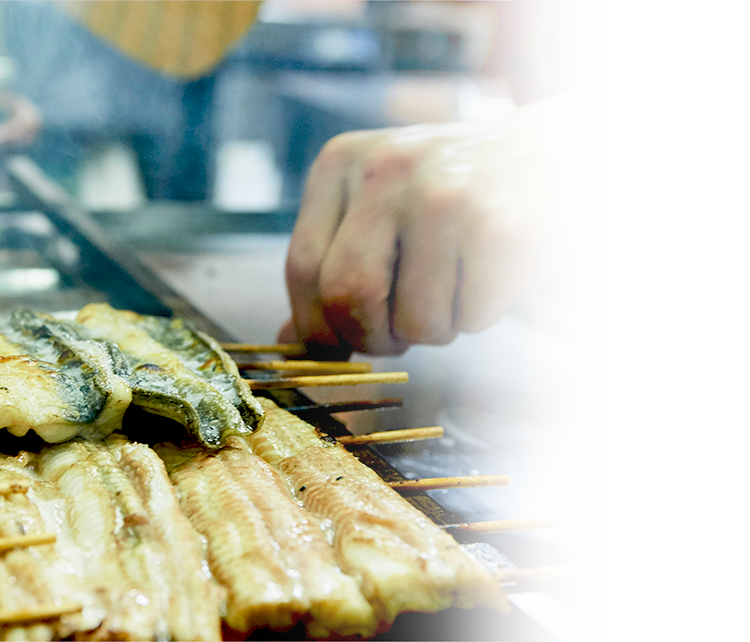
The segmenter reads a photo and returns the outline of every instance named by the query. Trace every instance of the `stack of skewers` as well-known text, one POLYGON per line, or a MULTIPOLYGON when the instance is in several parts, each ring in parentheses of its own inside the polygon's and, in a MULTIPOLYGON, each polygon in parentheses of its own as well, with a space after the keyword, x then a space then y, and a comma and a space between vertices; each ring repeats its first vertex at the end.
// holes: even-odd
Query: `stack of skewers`
MULTIPOLYGON (((30 430, 56 443, 0 454, 0 569, 12 590, 0 594, 0 639, 141 639, 145 638, 208 639, 249 635, 258 630, 287 631, 297 626, 309 638, 370 637, 387 629, 401 611, 437 612, 450 607, 508 609, 504 589, 531 575, 561 573, 566 569, 489 570, 449 535, 450 529, 489 532, 556 525, 556 519, 514 520, 436 526, 398 493, 420 489, 509 484, 507 475, 493 475, 386 482, 347 451, 347 446, 439 437, 443 430, 437 427, 333 438, 266 398, 253 396, 251 391, 379 381, 406 382, 406 373, 370 373, 366 364, 328 364, 316 362, 254 362, 252 369, 295 373, 288 377, 243 380, 224 348, 179 320, 169 321, 112 310, 106 306, 88 306, 79 313, 78 324, 65 324, 26 311, 0 340, 0 374, 9 385, 0 387, 0 423, 20 437, 30 430), (99 396, 99 413, 91 420, 67 416, 50 400, 61 387, 49 383, 75 373, 83 398, 99 396), (222 393, 215 406, 205 406, 199 379, 222 393), (21 367, 27 378, 18 390, 14 388, 13 367, 21 367), (33 394, 46 401, 47 407, 27 403, 33 394), (123 413, 128 406, 141 406, 147 413, 123 413), (63 346, 55 360, 48 345, 63 346), (175 420, 189 430, 174 433, 175 420)), ((379 403, 357 402, 354 407, 374 407, 379 403)), ((284 347, 256 347, 252 349, 282 351, 284 347)))

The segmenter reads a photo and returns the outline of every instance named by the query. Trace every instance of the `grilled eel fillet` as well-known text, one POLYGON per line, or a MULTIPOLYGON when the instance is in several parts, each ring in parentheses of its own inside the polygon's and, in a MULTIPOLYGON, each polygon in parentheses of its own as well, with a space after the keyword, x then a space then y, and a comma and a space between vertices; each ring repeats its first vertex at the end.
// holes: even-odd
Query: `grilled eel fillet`
MULTIPOLYGON (((58 623, 0 629, 0 638, 13 639, 219 639, 223 595, 204 566, 199 539, 186 514, 206 540, 210 568, 230 593, 225 617, 229 626, 247 633, 258 627, 284 629, 301 620, 310 638, 372 636, 378 625, 385 628, 400 610, 447 608, 449 600, 404 603, 403 594, 432 592, 440 566, 429 556, 440 556, 451 569, 467 564, 465 581, 477 582, 476 591, 498 592, 450 539, 456 560, 433 537, 429 524, 418 523, 421 535, 418 542, 398 541, 407 534, 399 520, 415 518, 413 514, 368 506, 373 496, 364 496, 343 510, 350 512, 363 542, 346 542, 342 535, 348 527, 339 515, 323 521, 295 502, 281 473, 250 452, 244 438, 234 437, 231 445, 217 451, 164 444, 157 448, 167 467, 153 450, 114 434, 100 444, 80 439, 44 448, 38 455, 0 456, 0 469, 10 481, 32 479, 30 494, 9 496, 11 500, 41 513, 44 523, 26 532, 57 531, 58 543, 10 552, 17 560, 16 583, 22 595, 6 605, 11 608, 45 603, 63 596, 83 602, 83 612, 62 617, 58 623), (392 514, 379 524, 378 540, 361 513, 392 514), (423 548, 428 541, 428 553, 403 559, 403 547, 423 548), (395 576, 393 567, 414 567, 395 576), (342 560, 356 572, 342 573, 342 560), (180 509, 166 470, 179 495, 180 509), (397 585, 379 594, 388 581, 397 585)), ((437 578, 452 585, 467 607, 466 588, 452 573, 437 578)), ((14 521, 28 529, 33 522, 25 513, 14 521)), ((326 449, 312 445, 308 451, 326 449)))
MULTIPOLYGON (((80 601, 84 606, 83 612, 64 615, 56 621, 22 625, 0 625, 0 640, 46 640, 67 638, 73 631, 95 629, 102 622, 103 612, 96 608, 84 585, 82 578, 72 571, 68 561, 71 557, 64 536, 60 533, 57 543, 13 549, 0 554, 0 610, 15 610, 33 607, 40 604, 66 600, 80 601)), ((33 468, 34 456, 22 451, 17 457, 0 455, 0 485, 26 481, 31 489, 26 493, 14 493, 0 497, 0 537, 54 532, 64 500, 53 486, 39 479, 33 468)))
POLYGON ((79 434, 91 438, 103 438, 121 426, 122 417, 131 400, 131 392, 127 381, 123 378, 122 357, 116 348, 101 342, 83 339, 73 325, 26 309, 16 309, 0 335, 0 425, 16 436, 22 436, 32 429, 47 442, 63 442, 79 434))
POLYGON ((183 509, 197 529, 207 539, 209 564, 214 575, 228 588, 229 596, 226 623, 237 631, 248 633, 257 628, 288 629, 299 621, 304 621, 308 638, 371 636, 376 630, 373 610, 360 591, 354 579, 341 571, 318 519, 309 515, 297 504, 284 480, 271 466, 244 448, 226 447, 214 452, 199 448, 187 449, 171 444, 161 444, 155 448, 165 461, 171 478, 177 489, 183 509))
POLYGON ((90 337, 115 343, 123 353, 131 372, 129 379, 133 396, 133 404, 141 406, 150 412, 173 419, 183 424, 208 448, 219 448, 229 434, 241 435, 261 425, 264 411, 241 379, 235 363, 212 338, 196 330, 187 322, 180 319, 170 320, 140 315, 133 312, 116 310, 105 304, 90 304, 80 310, 77 319, 90 337))
POLYGON ((150 448, 113 435, 102 444, 80 439, 42 449, 38 455, 23 453, 16 458, 0 455, 0 474, 8 470, 17 477, 23 474, 35 481, 27 496, 17 493, 0 500, 26 506, 27 513, 16 518, 16 532, 56 531, 56 544, 11 550, 3 559, 20 558, 13 573, 20 596, 6 602, 4 590, 0 602, 11 609, 49 602, 62 597, 80 601, 84 607, 80 614, 66 615, 56 624, 0 628, 0 635, 12 640, 45 634, 45 639, 140 640, 149 639, 220 640, 220 625, 225 593, 214 581, 205 565, 201 540, 181 511, 161 460, 150 448), (31 519, 36 511, 46 514, 44 527, 31 519), (46 584, 52 587, 45 593, 37 587, 46 584))
POLYGON ((183 424, 207 447, 218 448, 227 435, 244 433, 261 424, 262 408, 241 380, 236 365, 214 340, 181 319, 170 320, 117 311, 105 304, 92 304, 79 311, 80 324, 61 321, 26 309, 14 310, 9 324, 0 333, 0 425, 19 437, 31 429, 52 444, 78 436, 101 439, 120 427, 123 414, 131 401, 154 413, 166 416, 183 424))
POLYGON ((380 477, 337 443, 321 439, 314 427, 278 407, 271 400, 262 399, 267 414, 263 429, 240 439, 229 439, 229 445, 243 443, 282 474, 307 512, 331 524, 336 560, 343 571, 356 579, 363 593, 371 604, 382 627, 389 626, 401 611, 435 612, 454 606, 465 608, 484 606, 504 611, 509 608, 505 595, 491 575, 449 535, 382 481, 380 477))

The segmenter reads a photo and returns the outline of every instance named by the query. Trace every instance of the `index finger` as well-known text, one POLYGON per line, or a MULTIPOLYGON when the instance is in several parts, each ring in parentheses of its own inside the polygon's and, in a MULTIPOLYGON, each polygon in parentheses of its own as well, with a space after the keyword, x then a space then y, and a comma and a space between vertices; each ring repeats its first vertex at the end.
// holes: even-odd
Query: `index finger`
POLYGON ((319 351, 341 350, 350 351, 326 321, 320 294, 320 275, 323 262, 338 228, 346 206, 346 171, 353 144, 353 135, 344 135, 333 139, 326 144, 311 168, 307 179, 302 203, 291 239, 286 264, 286 281, 297 339, 307 344, 312 352, 319 351))

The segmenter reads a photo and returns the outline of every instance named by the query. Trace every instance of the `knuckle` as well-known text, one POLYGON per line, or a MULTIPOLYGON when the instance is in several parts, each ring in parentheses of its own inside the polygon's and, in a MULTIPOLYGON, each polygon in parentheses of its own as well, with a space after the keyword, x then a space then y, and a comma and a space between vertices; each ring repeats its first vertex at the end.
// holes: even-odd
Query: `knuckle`
POLYGON ((299 244, 290 248, 290 251, 287 257, 285 267, 286 278, 288 283, 297 284, 308 284, 313 283, 318 280, 320 261, 317 253, 313 252, 311 248, 303 244, 299 244))
POLYGON ((431 229, 452 229, 456 227, 474 227, 480 224, 485 220, 487 215, 477 204, 474 196, 468 188, 432 184, 423 187, 421 191, 421 200, 420 215, 424 224, 431 229))
POLYGON ((468 218, 463 229, 464 246, 472 248, 474 256, 486 262, 488 270, 503 264, 516 254, 517 249, 524 245, 525 232, 522 228, 506 220, 501 216, 480 212, 468 218))
POLYGON ((454 217, 459 213, 466 215, 472 208, 472 204, 469 197, 463 188, 433 182, 423 187, 421 197, 425 210, 432 218, 440 220, 454 217))
POLYGON ((335 157, 346 153, 350 147, 350 142, 354 138, 349 132, 337 135, 327 140, 322 149, 320 155, 325 158, 330 157, 335 157))
POLYGON ((365 137, 365 133, 356 131, 336 135, 327 141, 319 152, 313 165, 312 171, 330 171, 335 168, 345 167, 349 162, 355 149, 359 146, 365 137))
POLYGON ((409 149, 389 141, 382 141, 375 145, 363 162, 362 169, 362 180, 364 184, 375 183, 396 177, 403 178, 413 175, 419 161, 415 154, 409 149))
POLYGON ((394 316, 394 334, 401 340, 414 344, 420 344, 443 345, 449 342, 454 338, 455 334, 451 327, 451 320, 442 318, 435 313, 421 314, 411 310, 407 311, 398 311, 394 316))

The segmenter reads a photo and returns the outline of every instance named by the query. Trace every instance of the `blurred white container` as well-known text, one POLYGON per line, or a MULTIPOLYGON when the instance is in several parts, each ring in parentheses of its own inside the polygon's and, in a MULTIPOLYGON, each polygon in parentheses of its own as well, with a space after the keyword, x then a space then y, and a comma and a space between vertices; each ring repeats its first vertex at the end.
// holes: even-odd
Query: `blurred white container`
POLYGON ((263 211, 277 209, 281 200, 282 177, 276 165, 273 150, 269 142, 262 140, 235 140, 225 142, 220 148, 217 156, 216 177, 214 192, 214 205, 219 209, 226 211, 263 211))

